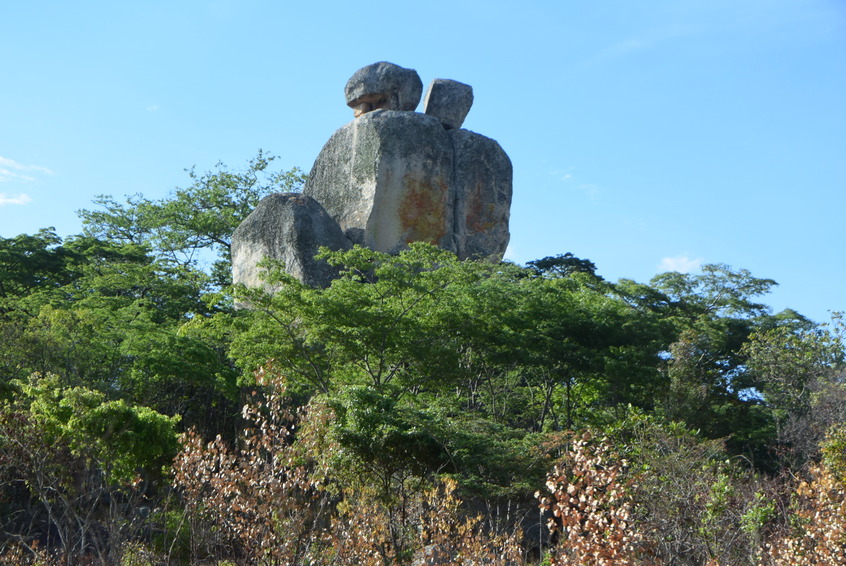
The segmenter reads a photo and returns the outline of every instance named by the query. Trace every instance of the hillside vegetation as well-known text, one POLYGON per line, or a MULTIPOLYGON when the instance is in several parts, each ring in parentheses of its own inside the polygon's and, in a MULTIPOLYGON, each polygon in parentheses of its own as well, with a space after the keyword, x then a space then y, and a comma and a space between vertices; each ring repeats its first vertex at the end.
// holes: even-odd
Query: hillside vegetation
POLYGON ((565 253, 520 265, 467 261, 427 244, 415 244, 396 257, 361 248, 323 254, 342 274, 326 290, 305 287, 271 262, 265 266, 272 293, 230 285, 229 243, 232 232, 263 195, 300 188, 300 171, 273 171, 273 157, 260 153, 241 171, 190 172, 191 185, 162 199, 99 197, 96 210, 79 211, 84 233, 61 238, 50 228, 0 241, 0 564, 457 564, 642 565, 845 564, 846 555, 846 383, 843 319, 818 324, 791 310, 773 314, 762 300, 776 282, 722 264, 704 265, 700 274, 664 273, 646 283, 603 280, 593 262, 565 253))

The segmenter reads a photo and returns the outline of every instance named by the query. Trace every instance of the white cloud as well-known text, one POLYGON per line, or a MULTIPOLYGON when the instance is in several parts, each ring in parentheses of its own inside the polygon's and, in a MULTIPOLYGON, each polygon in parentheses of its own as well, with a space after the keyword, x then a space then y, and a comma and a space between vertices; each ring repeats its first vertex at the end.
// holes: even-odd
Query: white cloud
POLYGON ((11 180, 32 182, 36 179, 24 172, 52 174, 51 170, 45 167, 22 164, 6 157, 0 156, 0 182, 13 181, 11 180))
POLYGON ((549 174, 558 180, 569 185, 570 190, 575 190, 583 193, 593 202, 597 201, 601 193, 600 187, 596 184, 580 182, 570 171, 554 170, 549 172, 549 174))
POLYGON ((586 183, 588 184, 579 184, 578 189, 584 192, 592 202, 596 202, 601 194, 600 188, 594 184, 586 183))
POLYGON ((558 180, 565 181, 569 181, 573 179, 573 175, 567 171, 557 170, 553 170, 548 173, 554 177, 558 180))
POLYGON ((672 272, 689 273, 697 270, 702 266, 703 258, 690 259, 686 254, 674 257, 666 257, 662 259, 658 267, 658 272, 672 272))
POLYGON ((589 66, 606 63, 606 62, 626 56, 633 53, 647 49, 653 46, 654 41, 643 39, 632 39, 616 43, 605 48, 582 62, 582 65, 589 66))
POLYGON ((153 105, 147 107, 147 109, 148 112, 155 112, 159 110, 161 108, 160 105, 156 104, 153 105))
POLYGON ((35 181, 34 177, 17 173, 4 168, 0 168, 0 182, 13 181, 11 180, 26 181, 35 181))
POLYGON ((26 193, 22 193, 16 196, 8 195, 4 193, 0 193, 0 206, 9 205, 23 205, 27 204, 33 200, 26 193))
POLYGON ((638 51, 644 49, 650 45, 647 42, 639 39, 632 39, 617 43, 607 48, 601 55, 602 57, 611 58, 622 56, 632 52, 638 51))

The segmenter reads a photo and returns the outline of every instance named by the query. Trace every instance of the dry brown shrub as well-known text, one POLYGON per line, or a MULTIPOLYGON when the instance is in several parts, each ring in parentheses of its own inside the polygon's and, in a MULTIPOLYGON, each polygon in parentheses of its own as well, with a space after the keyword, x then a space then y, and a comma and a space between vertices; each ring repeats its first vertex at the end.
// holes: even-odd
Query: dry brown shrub
POLYGON ((649 557, 648 543, 643 534, 632 528, 632 505, 629 493, 634 486, 622 477, 627 462, 616 457, 605 442, 593 442, 590 434, 586 433, 574 439, 562 462, 547 477, 548 494, 537 493, 541 508, 552 515, 548 522, 549 529, 560 536, 558 542, 550 551, 550 566, 630 566, 655 563, 649 557))
MULTIPOLYGON (((286 407, 284 379, 269 366, 256 374, 264 393, 256 392, 242 413, 248 426, 238 444, 232 447, 219 438, 205 444, 194 431, 183 436, 183 448, 174 465, 176 486, 182 490, 186 508, 186 520, 192 541, 191 560, 232 559, 241 564, 315 565, 391 565, 396 564, 437 565, 523 565, 518 531, 502 537, 488 534, 481 517, 466 517, 454 480, 420 479, 414 482, 400 481, 394 485, 407 491, 396 497, 385 497, 386 489, 377 489, 332 468, 333 454, 342 450, 326 432, 333 419, 331 411, 315 403, 295 415, 286 407)), ((385 477, 389 483, 397 478, 385 477)))
POLYGON ((321 476, 293 443, 292 432, 297 418, 286 406, 284 379, 270 366, 256 372, 257 382, 265 392, 253 391, 253 400, 242 409, 247 426, 238 446, 230 446, 219 437, 206 444, 193 429, 182 437, 183 448, 174 463, 175 484, 183 491, 186 510, 191 520, 192 557, 221 556, 242 558, 255 563, 282 564, 298 564, 321 539, 320 526, 325 519, 330 495, 320 483, 321 476))
POLYGON ((762 563, 777 566, 837 566, 846 564, 846 488, 826 466, 814 466, 811 471, 811 480, 800 482, 795 491, 795 510, 786 532, 768 543, 762 563))

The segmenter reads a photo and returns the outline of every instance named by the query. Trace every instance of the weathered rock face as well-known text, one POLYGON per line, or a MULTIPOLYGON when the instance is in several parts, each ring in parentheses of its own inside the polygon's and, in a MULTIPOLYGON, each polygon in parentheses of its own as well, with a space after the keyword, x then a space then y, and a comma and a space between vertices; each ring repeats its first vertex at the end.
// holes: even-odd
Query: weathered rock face
POLYGON ((362 116, 338 130, 324 147, 314 164, 304 188, 304 193, 320 202, 352 242, 383 252, 395 253, 412 241, 426 241, 456 252, 454 237, 454 153, 450 137, 437 119, 417 112, 373 111, 362 116))
POLYGON ((456 232, 457 254, 460 258, 491 258, 500 260, 504 254, 510 238, 509 229, 510 208, 512 196, 512 166, 509 158, 496 141, 467 130, 460 129, 448 131, 453 142, 455 157, 456 218, 454 223, 456 232))
POLYGON ((266 258, 283 261, 287 272, 308 285, 316 287, 325 287, 338 275, 337 270, 322 260, 313 259, 322 245, 334 250, 350 249, 352 245, 343 234, 340 228, 317 201, 305 195, 293 193, 277 193, 265 197, 239 226, 233 235, 231 249, 234 282, 253 287, 263 287, 257 263, 266 258))
POLYGON ((347 104, 354 110, 355 119, 335 132, 318 155, 301 195, 281 193, 265 198, 236 231, 232 239, 233 281, 251 286, 262 286, 255 263, 266 257, 284 261, 288 272, 309 285, 326 286, 337 273, 328 265, 313 259, 321 245, 337 250, 359 244, 382 252, 397 253, 413 241, 427 241, 456 253, 460 259, 485 258, 500 261, 510 240, 508 227, 512 189, 512 164, 497 141, 461 128, 473 102, 473 87, 456 81, 435 78, 427 92, 423 113, 414 112, 421 98, 422 83, 416 72, 384 61, 359 69, 344 87, 347 104))

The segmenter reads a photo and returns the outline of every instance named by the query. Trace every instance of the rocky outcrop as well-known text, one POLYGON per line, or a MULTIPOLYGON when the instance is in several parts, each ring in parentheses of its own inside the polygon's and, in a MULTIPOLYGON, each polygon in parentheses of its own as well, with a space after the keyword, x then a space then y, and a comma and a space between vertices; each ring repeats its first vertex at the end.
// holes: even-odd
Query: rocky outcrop
POLYGON ((427 241, 456 253, 460 259, 477 258, 501 259, 509 240, 508 226, 512 189, 512 167, 508 157, 496 141, 461 128, 474 99, 471 86, 447 79, 434 79, 425 96, 423 113, 414 112, 421 99, 422 83, 416 71, 382 61, 358 70, 347 82, 344 95, 356 119, 336 131, 322 149, 311 170, 302 195, 278 194, 265 198, 236 231, 232 238, 233 281, 251 286, 261 285, 255 264, 265 256, 284 261, 287 271, 308 285, 325 286, 337 275, 327 264, 312 259, 321 245, 337 250, 357 244, 395 254, 414 241, 427 241))

